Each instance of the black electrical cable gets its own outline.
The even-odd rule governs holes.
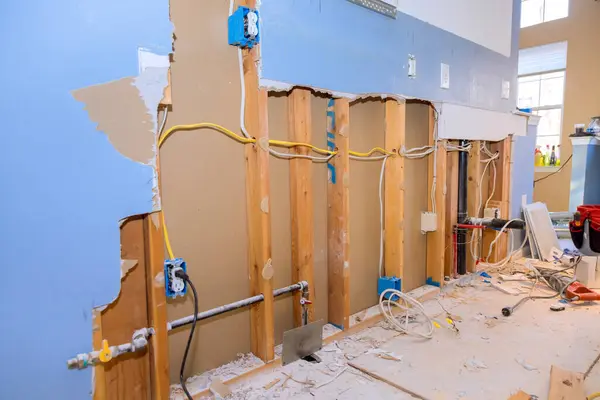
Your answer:
[[[572,157],[572,155],[570,155],[566,161],[566,162],[562,164],[560,168],[556,171],[536,180],[534,180],[534,187],[537,182],[538,182],[546,179],[562,171],[563,168],[571,161]]]
[[[189,277],[186,273],[181,270],[175,273],[176,276],[184,280],[189,285],[192,290],[194,299],[194,317],[189,337],[186,346],[180,369],[180,383],[186,395],[189,400],[193,400],[193,398],[189,392],[185,384],[184,375],[185,366],[189,350],[192,342],[195,329],[197,321],[198,309],[198,298],[196,289]]]

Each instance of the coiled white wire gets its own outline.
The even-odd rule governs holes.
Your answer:
[[[415,299],[395,289],[387,289],[381,293],[379,301],[380,310],[388,323],[397,330],[408,335],[430,339],[433,337],[434,326],[431,318],[426,315],[423,305]],[[416,320],[419,315],[425,318],[425,332],[421,332],[415,329],[411,329],[411,326],[423,326]],[[393,307],[397,307],[402,311],[394,316]]]

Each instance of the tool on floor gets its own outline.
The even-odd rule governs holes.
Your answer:
[[[600,294],[589,289],[579,282],[574,282],[570,285],[569,285],[565,292],[566,298],[572,301],[595,301],[600,300]]]

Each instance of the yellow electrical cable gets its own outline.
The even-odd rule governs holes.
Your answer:
[[[590,400],[600,398],[600,392],[597,392],[592,394],[588,396],[587,395],[587,400]]]
[[[218,124],[210,123],[201,123],[182,125],[175,125],[164,132],[158,139],[158,147],[160,148],[168,137],[172,134],[178,131],[186,131],[200,129],[213,129],[226,135],[239,143],[246,144],[257,143],[256,139],[242,136]],[[297,147],[306,147],[317,153],[325,155],[334,155],[338,152],[320,148],[308,143],[283,141],[271,139],[267,142],[271,145],[278,147],[290,148]],[[395,156],[398,154],[386,150],[380,147],[375,147],[367,152],[361,152],[349,151],[350,156],[369,158],[373,153],[379,153],[390,156]],[[174,253],[172,249],[169,236],[164,217],[164,212],[161,213],[162,220],[163,234],[167,251],[170,259],[174,259]]]
[[[175,258],[174,255],[171,245],[168,232],[165,221],[164,212],[161,212],[162,225],[163,229],[163,234],[165,242],[165,243],[169,257],[171,260]]]

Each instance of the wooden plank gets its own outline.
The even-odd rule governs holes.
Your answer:
[[[155,329],[149,345],[152,400],[169,400],[170,391],[168,342],[167,319],[167,309],[164,283],[164,262],[165,258],[164,249],[164,242],[161,221],[161,212],[146,215],[144,218],[146,281],[148,318],[149,326]]]
[[[308,281],[312,304],[307,305],[308,317],[308,322],[312,322],[314,318],[314,307],[315,297],[313,253],[314,249],[312,174],[312,162],[308,159],[297,158],[290,160],[290,201],[292,249],[292,279],[294,283],[300,281]],[[311,92],[307,89],[295,88],[288,97],[288,116],[289,126],[288,130],[290,141],[310,143],[312,135],[311,130],[312,123],[311,118]],[[294,323],[296,327],[302,325],[302,308],[300,304],[301,292],[295,291],[293,297]],[[307,155],[310,150],[305,147],[295,147],[295,153]]]
[[[273,278],[274,270],[271,258],[271,226],[269,189],[268,112],[267,104],[268,96],[267,90],[259,88],[257,66],[260,59],[260,44],[252,48],[242,50],[246,97],[245,110],[245,124],[249,134],[257,139],[257,144],[245,147],[246,173],[246,199],[247,207],[250,295],[264,294],[265,300],[250,307],[251,325],[251,351],[266,363],[274,359],[274,317]],[[256,8],[256,0],[243,0],[238,4],[252,8]]]
[[[458,159],[459,151],[447,152],[447,188],[446,203],[445,226],[445,256],[444,275],[449,276],[453,276],[455,269],[455,252],[453,236],[455,227],[457,223],[458,191]]]
[[[425,400],[427,400],[427,398],[417,393],[383,377],[352,362],[348,362],[348,366],[349,366],[371,377],[387,384],[410,395],[415,398]]]
[[[117,298],[100,312],[101,331],[99,345],[101,345],[102,339],[106,339],[110,346],[130,342],[134,331],[149,326],[147,302],[146,280],[144,220],[142,216],[135,216],[127,219],[121,226],[121,285],[120,292]],[[138,352],[126,357],[117,359],[103,367],[106,385],[105,393],[106,399],[148,399],[150,383],[150,362],[147,352]],[[101,379],[96,376],[96,380]]]
[[[384,221],[385,232],[384,263],[386,276],[394,276],[403,279],[404,235],[404,188],[405,184],[404,173],[404,157],[396,156],[387,158],[385,169]],[[406,106],[405,102],[400,103],[392,98],[385,101],[385,148],[395,153],[405,145],[406,119]]]
[[[433,155],[429,155],[428,179],[428,206],[430,211],[433,211],[432,203],[433,179],[434,163],[436,172],[435,193],[435,199],[437,218],[437,231],[427,233],[427,255],[426,259],[427,269],[427,284],[438,286],[442,286],[444,282],[445,248],[445,216],[446,202],[445,198],[446,182],[446,176],[447,172],[446,167],[446,151],[441,140],[437,144],[437,160]],[[429,144],[433,146],[437,132],[436,123],[436,110],[430,105],[429,116]]]
[[[481,166],[481,141],[471,141],[472,147],[469,156],[467,172],[468,176],[467,183],[467,212],[470,217],[479,217],[478,206],[479,201],[483,202],[485,200],[479,200],[480,192]],[[476,263],[471,254],[470,247],[472,243],[469,243],[467,258],[467,272],[474,272],[476,269]],[[473,240],[472,232],[469,233],[467,242]],[[480,232],[476,230],[474,238],[478,238]],[[477,245],[477,242],[472,244]]]
[[[336,148],[338,153],[328,164],[330,176],[328,184],[328,215],[327,220],[328,242],[328,321],[344,330],[349,328],[350,304],[349,289],[350,291],[349,236],[349,131],[349,103],[347,99],[329,100],[327,113],[328,117],[328,148]]]
[[[585,400],[586,396],[585,395],[583,374],[562,369],[554,365],[552,365],[550,373],[550,384],[548,400]]]

